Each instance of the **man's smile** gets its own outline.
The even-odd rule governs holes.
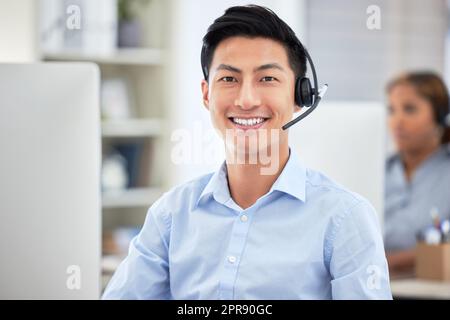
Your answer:
[[[228,117],[229,120],[232,125],[236,128],[244,130],[261,128],[270,118],[269,117],[255,116],[250,117],[248,116],[238,116],[234,117]]]

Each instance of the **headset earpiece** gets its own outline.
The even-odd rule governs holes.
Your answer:
[[[450,127],[450,106],[448,106],[448,109],[444,110],[438,109],[437,120],[438,125],[439,125],[445,128],[448,127]]]
[[[310,82],[308,78],[307,77],[303,77],[297,79],[295,87],[295,100],[296,104],[300,107],[308,107],[312,106],[313,102],[314,93]]]
[[[442,115],[441,114],[439,121],[440,119],[440,124],[445,128],[450,127],[450,106],[448,106],[447,110],[444,111]]]

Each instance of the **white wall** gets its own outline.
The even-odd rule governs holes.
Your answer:
[[[307,26],[310,52],[316,63],[316,68],[321,81],[328,82],[330,86],[327,95],[327,99],[344,101],[351,100],[383,100],[385,84],[392,77],[400,72],[416,69],[430,69],[442,74],[444,70],[445,52],[444,48],[448,25],[448,12],[446,0],[425,1],[421,0],[341,0],[337,1],[321,0],[308,0],[306,5],[308,19]],[[369,5],[376,5],[380,8],[381,30],[369,30],[366,25],[368,15],[365,11]]]
[[[29,62],[38,60],[38,50],[37,42],[38,38],[37,17],[37,11],[38,1],[32,0],[0,0],[0,62]]]

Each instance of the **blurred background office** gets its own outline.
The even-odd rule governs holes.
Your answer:
[[[410,269],[414,267],[415,259],[415,247],[418,239],[427,242],[448,242],[448,220],[450,216],[450,203],[449,199],[450,181],[450,129],[447,125],[449,102],[449,94],[446,86],[440,76],[432,72],[420,72],[406,73],[395,78],[387,86],[390,131],[396,146],[397,152],[388,158],[386,167],[385,210],[385,247],[388,255],[389,265],[392,272]],[[434,235],[436,230],[442,231],[438,236],[446,239],[433,240],[430,236]]]
[[[434,72],[445,80],[450,79],[449,4],[446,0],[338,0],[256,0],[252,1],[224,0],[69,0],[0,0],[0,62],[79,61],[92,61],[100,65],[102,78],[101,101],[102,122],[103,260],[105,282],[127,250],[128,242],[139,230],[149,206],[170,187],[216,169],[221,159],[221,143],[210,124],[209,115],[202,106],[200,55],[202,40],[208,26],[230,6],[252,3],[263,5],[272,9],[293,28],[313,58],[320,81],[330,84],[326,99],[342,106],[348,103],[364,105],[375,103],[387,109],[389,98],[385,90],[387,83],[402,72],[414,70],[426,70]],[[396,145],[386,128],[385,150],[381,156],[386,159],[396,153]],[[182,159],[174,157],[174,146],[181,143],[190,145],[192,152]]]

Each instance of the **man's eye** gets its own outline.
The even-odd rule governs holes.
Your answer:
[[[264,76],[261,80],[261,81],[266,82],[275,81],[276,79],[275,77],[267,76],[265,78]]]
[[[233,77],[221,77],[223,78],[219,79],[220,81],[227,82],[231,82],[235,81],[235,78]]]

